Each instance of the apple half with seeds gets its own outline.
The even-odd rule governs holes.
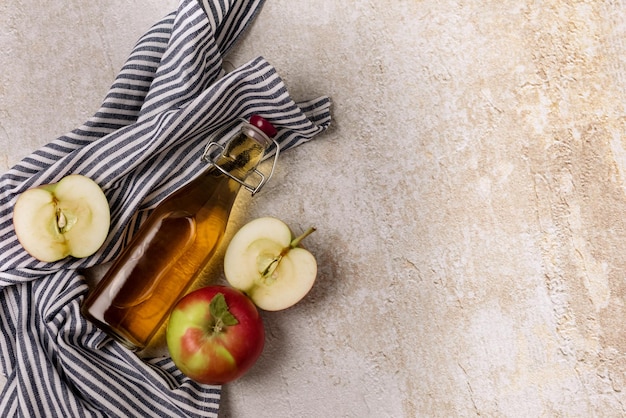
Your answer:
[[[290,229],[284,222],[272,217],[262,217],[249,222],[236,232],[226,250],[224,261],[224,272],[227,280],[231,286],[247,294],[259,308],[268,311],[276,311],[288,308],[300,301],[311,290],[317,275],[317,263],[315,257],[307,250],[299,246],[300,242],[316,229],[312,227],[298,237],[294,238]]]
[[[83,258],[92,255],[101,247],[107,236],[110,225],[110,213],[108,201],[99,185],[86,176],[74,174],[65,177],[57,183],[44,185],[26,190],[18,198],[13,209],[13,225],[19,242],[29,254],[40,261],[53,262],[69,256]]]

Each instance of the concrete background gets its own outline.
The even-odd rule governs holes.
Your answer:
[[[270,0],[230,60],[235,66],[261,54],[277,68],[297,100],[327,94],[333,97],[335,124],[328,134],[283,155],[276,179],[257,197],[241,196],[230,232],[254,216],[277,215],[299,232],[312,224],[319,230],[306,241],[320,262],[319,280],[307,299],[291,310],[264,315],[269,338],[263,356],[247,377],[224,387],[222,417],[272,417],[561,416],[626,416],[626,257],[626,110],[626,30],[624,1],[540,1],[346,0]],[[18,0],[0,2],[0,167],[4,170],[39,146],[83,122],[98,105],[138,36],[178,3],[173,0],[40,2],[34,6]]]

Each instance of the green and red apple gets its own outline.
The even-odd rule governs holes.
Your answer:
[[[13,223],[16,235],[23,248],[31,255],[40,261],[51,262],[70,256],[82,258],[93,254],[101,247],[107,236],[110,225],[110,213],[108,201],[99,185],[86,176],[74,174],[66,176],[57,183],[44,185],[26,190],[18,198],[13,209]]]
[[[236,232],[226,250],[224,261],[224,273],[230,285],[248,295],[259,308],[268,311],[276,311],[288,308],[300,301],[311,290],[317,275],[317,263],[315,257],[307,250],[299,246],[302,240],[316,229],[312,228],[294,239],[291,229],[281,220],[271,217],[262,217],[249,222]]]
[[[166,333],[167,346],[172,360],[182,373],[197,382],[207,384],[224,384],[239,378],[249,370],[261,355],[265,340],[264,325],[256,307],[248,297],[241,292],[230,287],[216,285],[204,287],[191,292],[178,301],[170,315]]]

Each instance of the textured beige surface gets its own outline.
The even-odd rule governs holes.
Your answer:
[[[235,66],[261,54],[275,65],[297,100],[327,93],[333,97],[335,125],[328,134],[283,156],[276,180],[254,199],[241,197],[233,229],[251,217],[274,214],[301,231],[313,223],[319,230],[306,240],[320,263],[320,279],[307,299],[289,311],[265,315],[269,341],[261,360],[245,378],[225,387],[222,417],[619,416],[626,416],[626,220],[626,124],[624,104],[626,97],[626,6],[620,1],[608,2],[547,0],[542,2],[406,0],[384,1],[270,0],[230,60]],[[175,1],[46,2],[35,8],[18,0],[0,2],[0,121],[1,165],[5,169],[38,146],[81,123],[95,109],[138,35],[175,5]]]

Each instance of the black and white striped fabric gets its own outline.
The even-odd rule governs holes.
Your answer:
[[[325,130],[330,122],[330,100],[326,97],[296,104],[290,97],[283,82],[269,63],[259,57],[227,74],[222,71],[222,58],[262,7],[263,0],[182,0],[177,11],[167,16],[150,29],[139,41],[116,79],[98,112],[82,126],[31,154],[0,178],[0,327],[0,370],[8,379],[0,395],[0,416],[90,417],[217,416],[221,387],[196,384],[178,371],[169,358],[141,359],[112,340],[81,317],[79,307],[88,289],[80,270],[113,260],[117,256],[153,207],[171,192],[194,177],[202,166],[200,159],[208,135],[235,119],[258,113],[276,125],[281,151],[299,145]],[[79,173],[94,179],[104,190],[111,207],[111,230],[103,249],[87,259],[68,259],[53,263],[41,263],[29,256],[17,242],[12,225],[12,207],[18,195],[32,186],[56,182],[69,173]]]

